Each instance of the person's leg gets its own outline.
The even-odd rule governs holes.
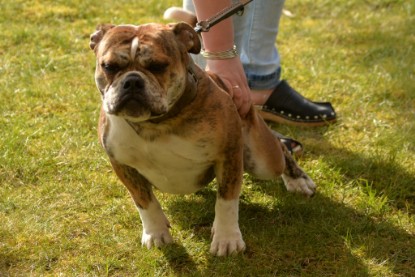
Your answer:
[[[285,0],[262,0],[260,1],[254,1],[250,3],[245,7],[245,11],[243,15],[234,17],[234,23],[236,43],[240,50],[240,58],[247,76],[250,87],[255,90],[272,89],[276,87],[279,83],[280,61],[280,56],[275,45],[279,27],[280,18],[282,13],[282,10]]]
[[[297,125],[312,126],[324,125],[330,122],[335,121],[336,115],[333,108],[330,103],[325,103],[313,102],[305,98],[291,87],[290,87],[286,81],[280,81],[281,67],[281,59],[276,44],[276,39],[278,34],[280,21],[285,0],[263,0],[259,1],[253,1],[246,6],[244,14],[240,17],[236,16],[234,18],[235,40],[251,91],[251,98],[253,103],[262,107],[261,114],[264,119],[277,122]]]
[[[278,85],[280,74],[280,57],[277,49],[275,45],[276,38],[278,31],[279,22],[285,0],[263,0],[259,1],[253,1],[245,7],[242,16],[233,16],[235,37],[235,44],[249,82],[250,88],[256,91],[261,90],[268,90],[270,95],[272,90]],[[193,0],[183,0],[183,8],[194,13]],[[205,64],[203,57],[198,55],[195,60],[197,64],[203,68]],[[257,103],[254,101],[255,105],[264,103]],[[233,1],[238,2],[238,0]]]
[[[183,9],[185,9],[185,10],[193,12],[195,14],[196,14],[195,11],[194,4],[193,6],[193,1],[191,0],[183,0]]]
[[[260,1],[254,1],[247,5],[243,15],[234,17],[235,35],[235,42],[238,48],[243,66],[252,92],[251,97],[254,104],[263,105],[271,94],[273,90],[280,83],[280,75],[281,69],[280,56],[275,44],[279,28],[279,24],[285,0],[262,0]]]
[[[260,1],[253,1],[246,6],[242,16],[234,16],[235,44],[240,55],[251,91],[251,97],[252,101],[255,105],[262,106],[261,113],[264,119],[280,123],[307,126],[316,126],[325,125],[336,120],[336,115],[333,108],[329,102],[314,102],[307,99],[291,87],[286,82],[280,80],[281,67],[279,54],[275,44],[283,7],[285,0],[262,0]],[[183,5],[184,9],[194,12],[193,4],[191,0],[184,0]],[[205,64],[200,54],[193,57],[196,62],[203,68]]]

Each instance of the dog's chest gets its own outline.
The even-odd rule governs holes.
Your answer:
[[[214,163],[214,150],[208,142],[195,142],[195,140],[188,140],[176,135],[163,135],[151,141],[141,138],[124,119],[111,119],[110,128],[107,135],[105,147],[116,160],[120,163],[125,164],[134,168],[155,186],[162,191],[173,193],[191,193],[201,188],[200,182],[211,168]]]

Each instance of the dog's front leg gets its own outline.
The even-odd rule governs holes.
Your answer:
[[[142,245],[145,245],[149,250],[153,245],[156,247],[160,247],[166,244],[172,243],[173,239],[169,231],[170,225],[166,217],[163,212],[161,207],[159,203],[152,193],[152,199],[153,199],[145,209],[138,207],[143,226],[142,239]]]
[[[245,244],[242,237],[239,227],[238,220],[238,206],[239,198],[233,199],[224,199],[218,196],[215,207],[215,217],[212,229],[212,235],[213,237],[211,245],[210,252],[214,255],[221,256],[225,256],[239,252],[243,251],[245,248]]]
[[[153,193],[151,184],[134,168],[121,164],[113,160],[111,160],[112,167],[120,179],[129,191],[138,209],[143,226],[142,239],[142,244],[149,248],[153,246],[160,247],[165,244],[171,243],[173,240],[169,230],[170,225],[165,215],[164,214],[160,205]]]
[[[218,184],[218,190],[215,208],[215,217],[212,229],[212,241],[210,251],[213,255],[224,256],[243,251],[246,248],[239,228],[238,219],[239,197],[242,181],[243,168],[242,161],[242,153],[239,155],[229,155],[229,159],[224,161],[224,163],[217,166],[216,171],[216,176]]]

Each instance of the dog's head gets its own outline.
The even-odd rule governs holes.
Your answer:
[[[201,46],[199,38],[191,26],[183,23],[165,25],[157,24],[149,24],[137,26],[129,25],[101,25],[91,36],[90,47],[95,53],[97,61],[95,75],[96,84],[102,95],[103,108],[106,113],[122,117],[134,122],[141,122],[167,113],[184,92],[188,78],[188,69],[190,61],[189,53],[199,53]]]

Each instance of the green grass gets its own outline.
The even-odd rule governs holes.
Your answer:
[[[319,185],[318,193],[312,200],[287,193],[280,181],[262,183],[246,175],[240,206],[240,224],[247,246],[245,254],[227,258],[216,258],[209,255],[210,229],[214,214],[215,184],[195,195],[181,196],[159,194],[159,198],[171,222],[175,244],[161,249],[148,250],[140,246],[141,224],[138,214],[124,186],[117,180],[97,140],[96,129],[100,98],[93,79],[94,57],[88,47],[89,35],[99,23],[142,23],[160,21],[164,9],[173,5],[180,5],[180,1],[89,1],[28,1],[2,1],[0,15],[0,276],[333,276],[415,276],[415,32],[415,4],[410,0],[333,1],[323,0],[287,1],[286,8],[295,14],[293,18],[283,17],[278,42],[283,59],[283,77],[310,99],[332,101],[339,115],[339,123],[329,127],[309,129],[272,125],[281,132],[296,137],[304,143],[306,152],[299,162]]]

